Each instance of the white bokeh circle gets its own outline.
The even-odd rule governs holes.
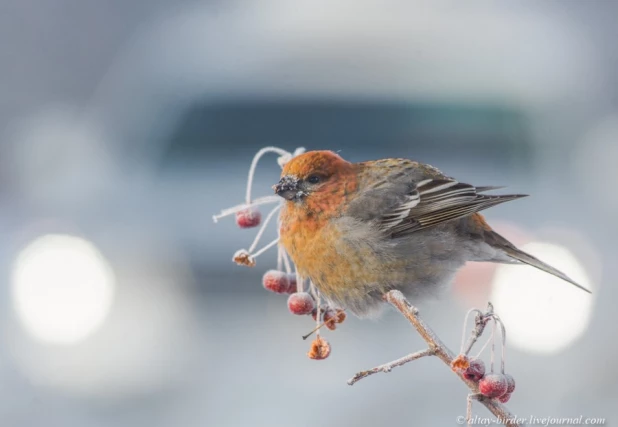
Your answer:
[[[524,351],[539,353],[554,353],[566,348],[586,331],[590,320],[594,300],[593,296],[556,277],[530,266],[524,265],[500,265],[495,274],[492,287],[491,299],[496,311],[505,323],[508,343]],[[556,244],[541,242],[532,242],[523,246],[522,249],[560,270],[588,289],[592,289],[590,281],[583,266],[569,250]]]
[[[37,238],[22,250],[15,261],[12,279],[12,293],[14,309],[25,328],[35,338],[44,342],[59,344],[71,344],[82,340],[98,329],[105,319],[111,308],[115,284],[113,272],[107,261],[92,243],[75,236],[50,234]]]

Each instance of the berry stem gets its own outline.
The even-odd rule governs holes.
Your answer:
[[[310,292],[313,296],[316,303],[316,325],[319,327],[316,327],[315,331],[317,337],[318,335],[319,338],[320,333],[319,328],[320,330],[321,308],[321,303],[320,296],[319,292],[311,280],[310,282]]]
[[[501,346],[501,373],[504,374],[505,372],[505,362],[506,336],[506,332],[505,327],[500,317],[496,315],[493,315],[494,319],[499,323],[501,330],[502,345]]]
[[[291,156],[292,154],[278,147],[269,146],[261,149],[257,152],[252,160],[248,175],[246,195],[246,203],[251,205],[251,191],[256,168],[258,163],[260,159],[264,154],[272,152],[277,154],[280,156]]]
[[[277,270],[280,271],[282,270],[283,254],[282,256],[283,248],[282,249],[281,245],[279,245],[277,251]]]
[[[494,331],[492,328],[492,332],[489,338],[489,339],[486,340],[483,346],[476,356],[478,359],[485,350],[489,344],[493,339],[494,335]],[[490,317],[493,318],[493,317],[494,316]]]
[[[228,208],[221,210],[219,214],[213,216],[213,220],[216,224],[220,218],[232,215],[239,211],[260,205],[278,202],[279,204],[281,201],[281,197],[274,195],[266,196],[255,199],[252,203],[247,203],[241,204]]]
[[[278,244],[279,240],[278,238],[276,239],[275,239],[265,246],[263,247],[258,251],[254,254],[252,254],[252,256],[254,259],[261,255],[261,254],[265,252],[269,249]]]
[[[490,372],[492,373],[494,372],[494,368],[495,348],[495,339],[496,321],[494,317],[493,320],[491,339],[492,345],[491,344]]]
[[[253,242],[249,248],[248,250],[250,253],[254,251],[260,239],[264,233],[268,224],[272,218],[282,206],[280,203],[279,205],[273,208],[269,213],[262,224]]]
[[[331,319],[327,322],[323,322],[321,323],[320,324],[318,315],[316,315],[316,317],[318,325],[306,335],[302,336],[302,339],[305,340],[324,326],[328,323],[331,323],[335,321],[335,318]],[[316,309],[319,315],[319,307]]]
[[[464,349],[465,344],[466,340],[465,340],[469,315],[476,311],[477,317],[479,316],[483,317],[483,313],[479,310],[475,308],[471,308],[466,314],[463,325],[462,337],[461,341],[460,354],[464,354],[467,355],[476,341],[476,338],[478,338],[478,335],[475,336],[475,332],[473,329],[473,336],[471,337],[471,341],[467,349]]]

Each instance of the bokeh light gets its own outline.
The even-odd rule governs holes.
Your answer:
[[[547,353],[558,352],[571,344],[587,330],[591,315],[594,301],[593,295],[587,294],[561,279],[530,266],[522,265],[500,265],[497,269],[492,288],[491,300],[504,322],[508,332],[508,343],[528,352]],[[522,246],[522,250],[530,253],[547,263],[559,269],[586,288],[594,290],[584,267],[568,249],[555,244],[543,242],[532,242]]]
[[[34,338],[45,342],[59,344],[71,344],[82,340],[97,330],[106,318],[112,303],[114,287],[114,276],[111,268],[105,259],[93,244],[81,238],[67,235],[45,235],[30,243],[19,255],[15,261],[12,280],[13,299],[14,307],[23,325]]]

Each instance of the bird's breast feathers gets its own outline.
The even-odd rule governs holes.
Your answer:
[[[300,220],[296,217],[292,220],[287,220],[288,216],[294,214],[283,208],[280,232],[281,243],[294,262],[301,276],[311,279],[325,296],[344,305],[346,300],[360,298],[366,293],[388,285],[389,279],[383,275],[384,267],[397,261],[388,257],[390,252],[386,247],[393,244],[382,237],[379,229],[359,220],[344,216],[322,221],[317,220],[309,214],[305,214],[305,220]]]

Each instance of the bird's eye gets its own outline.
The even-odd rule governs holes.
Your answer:
[[[311,183],[312,184],[316,184],[320,182],[321,178],[317,175],[311,175],[307,178],[307,182]]]

